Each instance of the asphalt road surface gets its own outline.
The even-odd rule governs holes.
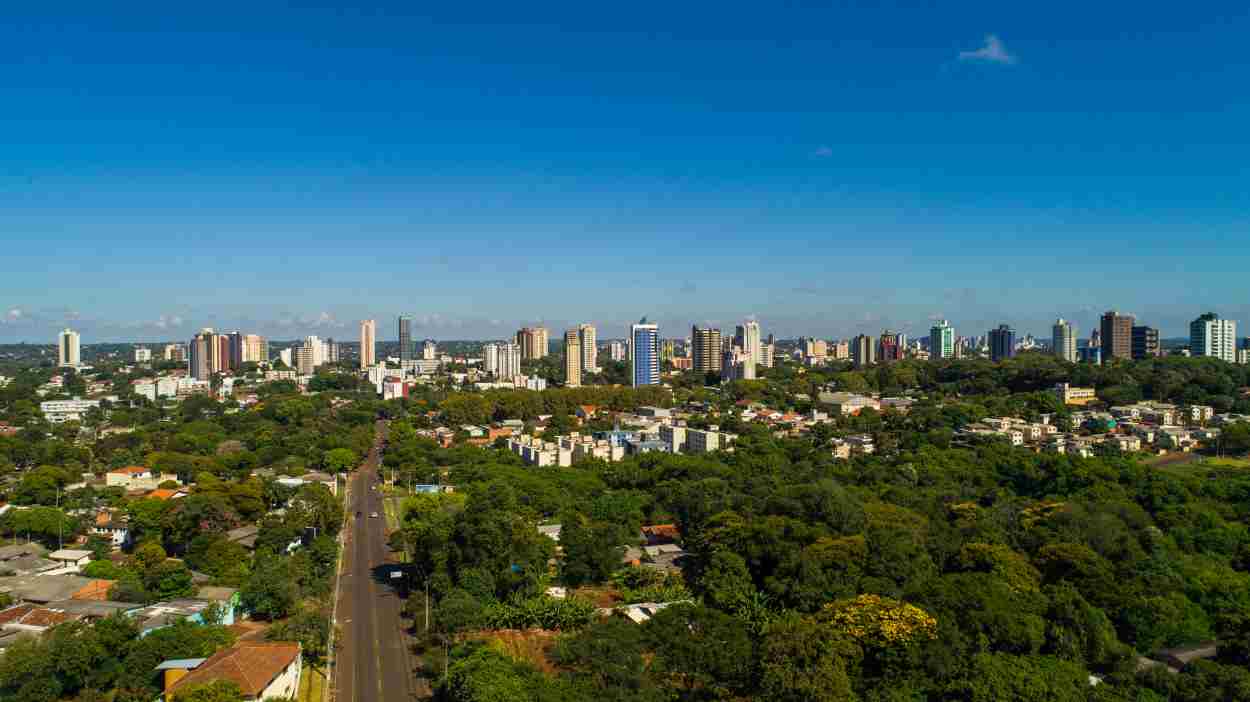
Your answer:
[[[352,477],[349,497],[343,566],[340,577],[337,621],[342,635],[336,661],[335,702],[405,702],[416,699],[415,659],[412,654],[401,612],[403,604],[389,576],[399,567],[388,562],[385,515],[381,493],[371,489],[379,480],[379,447],[387,432],[386,424],[379,420],[374,445],[364,465]]]

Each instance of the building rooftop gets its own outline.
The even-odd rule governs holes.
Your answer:
[[[74,599],[80,592],[89,591],[99,582],[110,586],[113,581],[100,580],[74,575],[27,575],[29,576],[0,577],[0,592],[7,593],[17,599],[43,603],[67,599]]]
[[[299,643],[244,641],[217,652],[172,685],[165,691],[169,696],[181,689],[222,680],[233,682],[238,686],[244,697],[257,698],[274,679],[301,654]]]

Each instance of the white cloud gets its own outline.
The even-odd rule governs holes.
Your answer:
[[[20,308],[11,308],[6,313],[0,322],[7,323],[16,323],[22,320],[24,313]]]
[[[821,145],[812,151],[810,155],[814,158],[823,159],[832,157],[834,153],[833,149],[826,145]]]
[[[1007,51],[1003,43],[999,37],[993,34],[989,34],[985,37],[983,45],[979,49],[971,51],[961,51],[958,55],[959,60],[966,61],[986,62],[1010,65],[1016,63],[1016,57]]]

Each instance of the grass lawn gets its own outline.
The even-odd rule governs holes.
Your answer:
[[[1225,457],[1223,458],[1209,458],[1203,461],[1200,465],[1205,467],[1218,468],[1250,468],[1250,458],[1233,458]]]
[[[302,672],[299,687],[299,693],[297,698],[299,702],[322,702],[327,681],[324,671],[307,665]]]

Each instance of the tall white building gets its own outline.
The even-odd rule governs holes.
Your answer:
[[[1214,313],[1205,313],[1190,323],[1190,344],[1192,356],[1214,357],[1232,363],[1236,363],[1236,322],[1232,320],[1224,320]]]
[[[422,352],[422,356],[423,360],[436,360],[437,354],[437,346],[435,341],[431,340],[426,340],[423,345]]]
[[[77,367],[81,365],[80,348],[80,335],[76,332],[66,327],[59,335],[58,348],[58,366],[63,367]]]
[[[565,333],[564,342],[564,357],[565,383],[566,387],[577,387],[581,385],[582,371],[582,348],[580,342],[580,333],[578,329],[570,329]]]
[[[376,320],[370,319],[360,321],[360,369],[366,370],[372,367],[376,364]]]
[[[620,341],[613,341],[609,343],[609,356],[612,361],[616,362],[625,361],[627,357],[626,344]]]
[[[659,337],[658,324],[648,323],[644,316],[640,322],[631,326],[630,340],[631,344],[631,376],[632,386],[657,385],[660,381]]]
[[[522,350],[521,345],[514,343],[503,343],[498,346],[498,370],[496,377],[500,379],[510,380],[522,374],[521,368]]]
[[[134,350],[134,361],[137,363],[144,363],[152,361],[152,350],[146,347],[136,347]]]
[[[1077,351],[1077,332],[1076,327],[1066,320],[1058,318],[1052,328],[1052,354],[1074,364],[1078,360]]]
[[[750,377],[754,379],[756,366],[764,365],[763,360],[762,342],[759,323],[755,320],[746,320],[743,325],[737,326],[735,342],[741,349],[746,358],[745,362],[751,364]]]
[[[929,358],[932,360],[954,358],[955,354],[955,336],[954,329],[947,320],[943,320],[931,328],[929,342]]]
[[[319,364],[317,361],[319,353],[319,344],[309,344],[307,338],[304,345],[293,350],[293,366],[300,375],[312,375]],[[310,337],[311,340],[316,337]]]
[[[583,373],[593,373],[598,372],[597,355],[597,330],[592,324],[581,324],[578,328],[579,343],[581,350],[581,369]]]
[[[721,369],[721,376],[723,380],[752,380],[756,378],[756,365],[750,354],[736,349],[724,352]]]
[[[483,346],[483,371],[497,376],[499,365],[499,344],[490,343]]]

